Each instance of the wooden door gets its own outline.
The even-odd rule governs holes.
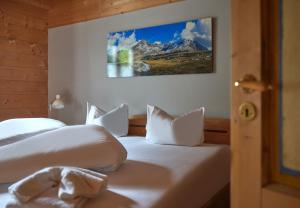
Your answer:
[[[262,178],[262,167],[261,160],[262,154],[261,150],[262,144],[262,103],[262,96],[260,92],[255,92],[248,94],[233,85],[235,80],[242,80],[244,76],[250,74],[256,77],[257,80],[261,80],[262,45],[261,28],[261,4],[260,0],[232,0],[232,86],[231,128],[232,128],[231,142],[232,152],[231,175],[231,194],[232,192],[231,205],[232,208],[256,208],[260,207],[260,202]],[[256,106],[257,112],[255,120],[251,121],[243,121],[239,115],[238,108],[244,101],[251,102]]]
[[[300,189],[293,185],[300,181],[300,178],[286,175],[280,173],[276,160],[278,159],[278,147],[279,129],[278,120],[280,117],[280,106],[279,93],[280,89],[278,67],[281,62],[278,57],[280,53],[279,32],[280,22],[279,18],[281,9],[279,9],[281,1],[277,0],[232,0],[232,14],[231,18],[232,22],[232,105],[231,110],[232,114],[231,121],[232,133],[231,137],[232,155],[231,180],[231,208],[293,208],[300,207]],[[244,103],[249,103],[255,107],[256,114],[254,120],[248,120],[241,115],[239,108]],[[235,81],[240,81],[236,84],[243,87],[237,87],[234,85]],[[299,1],[297,0],[282,0],[285,1]]]

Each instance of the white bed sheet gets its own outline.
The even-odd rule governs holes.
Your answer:
[[[108,183],[108,189],[96,198],[89,201],[83,208],[98,208],[102,207],[107,208],[146,207],[160,208],[193,207],[199,208],[207,202],[210,198],[224,187],[229,182],[230,174],[230,151],[227,145],[206,145],[195,147],[177,146],[153,144],[148,144],[143,137],[124,137],[119,140],[128,151],[127,161],[122,165],[118,171],[109,174]],[[0,185],[0,207],[7,197],[7,185]]]

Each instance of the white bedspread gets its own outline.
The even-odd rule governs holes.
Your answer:
[[[120,140],[127,150],[128,154],[128,160],[115,172],[108,174],[108,190],[104,191],[100,196],[88,202],[84,208],[97,208],[101,207],[110,208],[123,208],[132,207],[173,208],[192,207],[198,208],[205,204],[210,198],[229,182],[230,166],[230,154],[229,147],[225,145],[207,145],[196,147],[190,147],[150,144],[146,143],[145,139],[141,137],[125,137]],[[0,208],[2,203],[7,197],[7,187],[4,185],[0,185]]]

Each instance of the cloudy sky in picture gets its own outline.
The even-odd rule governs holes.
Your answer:
[[[146,41],[150,44],[172,44],[181,41],[185,41],[185,40],[198,42],[209,50],[213,49],[212,48],[212,18],[205,18],[201,19],[198,19],[169,24],[138,29],[130,30],[119,32],[112,32],[108,34],[108,51],[112,48],[125,49],[129,49],[135,45],[142,40]]]

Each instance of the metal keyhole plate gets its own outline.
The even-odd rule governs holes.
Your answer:
[[[239,107],[239,114],[242,119],[249,121],[253,120],[256,116],[256,108],[254,104],[249,102],[243,102]]]

